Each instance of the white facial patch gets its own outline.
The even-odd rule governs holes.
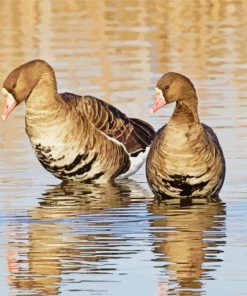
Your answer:
[[[2,88],[2,93],[4,96],[5,97],[10,96],[8,95],[12,95],[5,89],[7,88]]]
[[[164,98],[162,90],[159,88],[157,87],[155,88],[156,96],[157,97],[164,100],[165,102],[165,98]]]
[[[3,95],[5,99],[4,107],[2,117],[3,120],[5,120],[15,107],[17,105],[17,101],[14,98],[12,94],[8,92],[4,87],[2,90]]]

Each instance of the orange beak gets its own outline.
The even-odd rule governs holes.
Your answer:
[[[2,91],[2,92],[5,98],[4,109],[2,114],[2,118],[4,121],[13,110],[16,106],[17,105],[17,101],[14,99],[13,95],[8,92],[4,87]]]
[[[156,112],[159,109],[165,105],[166,105],[166,102],[162,92],[160,89],[156,89],[156,94],[155,101],[151,110],[152,113]]]

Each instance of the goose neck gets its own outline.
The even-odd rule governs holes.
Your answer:
[[[198,115],[198,101],[196,97],[190,97],[183,100],[178,101],[176,102],[176,106],[172,116],[170,120],[171,122],[188,123],[186,124],[196,123],[200,123],[200,121]]]

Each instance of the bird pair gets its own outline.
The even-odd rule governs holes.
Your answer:
[[[148,183],[154,194],[162,199],[175,198],[181,199],[211,197],[217,196],[224,182],[225,170],[225,160],[219,143],[213,130],[200,122],[197,109],[198,101],[195,88],[189,79],[181,74],[170,72],[161,77],[156,86],[156,98],[152,109],[153,113],[168,103],[176,102],[176,107],[169,121],[156,134],[152,126],[140,119],[130,118],[113,106],[101,100],[91,96],[81,96],[70,93],[58,93],[55,72],[49,64],[42,60],[34,60],[20,66],[12,71],[5,80],[3,84],[3,94],[5,98],[5,103],[2,118],[6,119],[13,109],[24,100],[26,104],[26,131],[37,157],[43,166],[55,176],[63,180],[75,180],[83,182],[107,182],[114,179],[126,178],[135,173],[147,159],[146,172]]]

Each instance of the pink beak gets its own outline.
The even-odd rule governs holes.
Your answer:
[[[157,95],[155,99],[155,101],[151,110],[152,113],[156,112],[159,109],[165,105],[166,105],[166,102],[163,96],[161,96]]]
[[[4,105],[4,109],[2,115],[2,119],[5,120],[15,107],[16,107],[17,103],[16,101],[10,93],[9,93],[5,95],[7,96],[6,97]]]

